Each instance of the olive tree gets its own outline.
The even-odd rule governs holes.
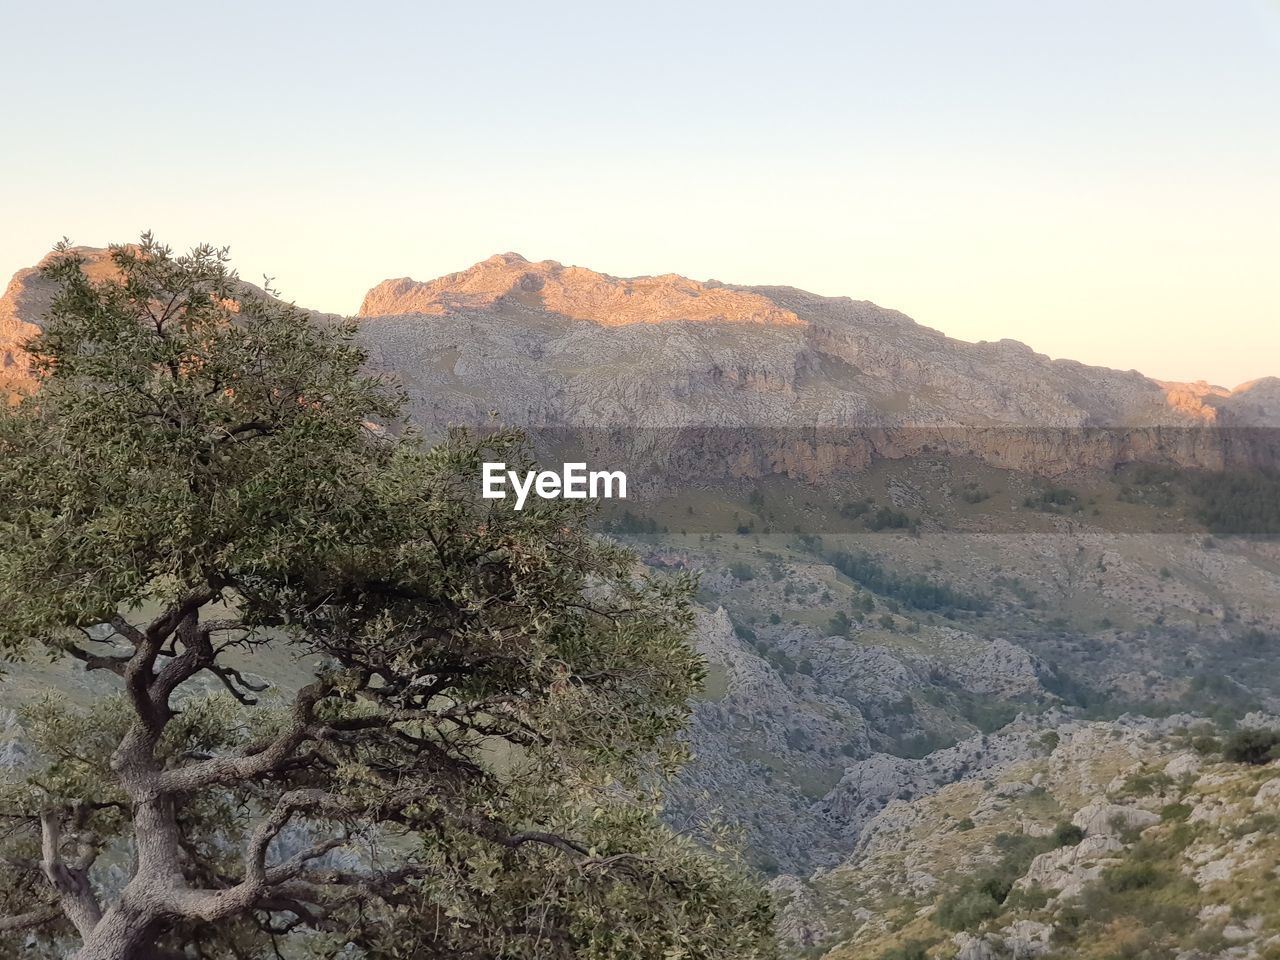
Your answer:
[[[74,956],[80,960],[144,957],[591,958],[762,958],[772,956],[768,902],[710,832],[697,839],[674,835],[659,819],[661,785],[685,759],[678,737],[704,669],[689,643],[691,583],[647,576],[625,550],[587,534],[580,506],[542,500],[521,510],[477,497],[481,461],[521,459],[518,435],[454,433],[430,447],[401,424],[395,391],[368,374],[351,324],[315,317],[237,280],[223,251],[204,246],[178,257],[145,235],[141,244],[111,248],[115,276],[93,281],[67,247],[45,269],[59,290],[40,333],[30,344],[38,388],[0,421],[0,655],[16,664],[4,689],[38,671],[64,678],[56,693],[17,697],[20,745],[0,783],[0,956]]]

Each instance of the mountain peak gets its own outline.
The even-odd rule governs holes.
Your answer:
[[[484,261],[485,264],[525,264],[529,263],[528,259],[516,252],[508,251],[509,252],[496,254]]]
[[[720,322],[765,325],[802,325],[800,318],[761,293],[691,280],[674,274],[621,278],[549,260],[533,262],[514,252],[491,257],[465,270],[426,283],[405,278],[384,281],[368,292],[358,314],[363,317],[415,314],[442,315],[472,311],[495,312],[526,307],[607,326],[677,322]]]

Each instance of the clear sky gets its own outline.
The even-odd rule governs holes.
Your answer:
[[[367,288],[390,275],[430,279],[507,249],[623,275],[669,272],[742,283],[780,283],[876,301],[963,339],[1020,338],[1042,352],[1179,379],[1205,378],[1228,385],[1280,370],[1280,0],[905,0],[901,2],[427,2],[63,3],[6,4],[0,92],[0,274],[31,264],[61,235],[94,246],[151,229],[176,247],[204,239],[229,245],[246,280],[270,273],[285,296],[311,307],[353,313]]]

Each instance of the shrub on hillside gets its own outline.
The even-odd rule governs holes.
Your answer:
[[[926,941],[912,940],[900,946],[894,947],[881,954],[880,960],[928,960],[927,950],[932,945]]]
[[[1262,765],[1280,757],[1280,730],[1272,729],[1248,729],[1235,732],[1226,742],[1223,749],[1223,755],[1228,761],[1253,765]]]
[[[1053,835],[1054,840],[1057,847],[1072,846],[1078,845],[1084,838],[1085,834],[1084,830],[1072,823],[1064,821],[1058,824],[1055,828]]]
[[[1001,905],[989,892],[973,889],[960,889],[942,899],[933,918],[942,928],[953,931],[962,931],[972,929],[1000,913]]]

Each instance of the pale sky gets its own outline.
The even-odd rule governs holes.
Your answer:
[[[0,79],[0,275],[34,263],[59,236],[92,245],[133,238],[146,227],[177,247],[203,240],[229,245],[246,280],[270,273],[286,296],[312,308],[353,313],[367,288],[389,276],[431,279],[507,249],[623,275],[670,272],[740,283],[779,283],[879,302],[962,339],[1020,338],[1041,352],[1178,379],[1207,379],[1228,385],[1280,371],[1280,3],[1275,0],[917,0],[913,2],[339,3],[106,3],[6,4]]]

